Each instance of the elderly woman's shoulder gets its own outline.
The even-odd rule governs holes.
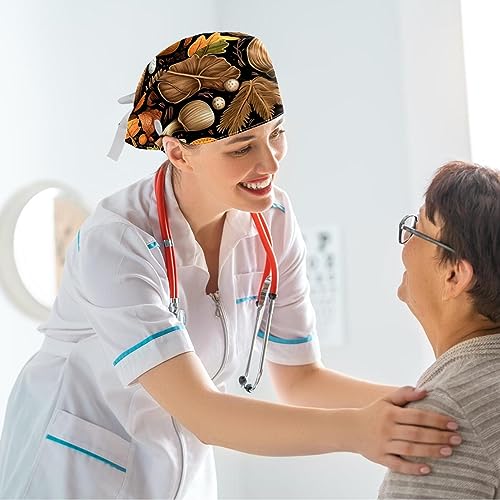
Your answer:
[[[497,436],[494,440],[487,438],[487,445],[499,450],[500,460],[500,420],[497,416],[500,412],[500,349],[495,348],[500,342],[500,335],[490,339],[486,339],[473,345],[474,349],[456,350],[455,354],[448,359],[438,360],[432,368],[422,377],[419,387],[426,389],[428,393],[427,397],[422,400],[408,404],[412,407],[444,414],[456,419],[463,430],[469,429],[473,434],[468,438],[475,439],[490,436]]]

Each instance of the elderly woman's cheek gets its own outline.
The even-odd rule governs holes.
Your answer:
[[[402,276],[401,281],[401,282],[398,288],[397,293],[398,298],[402,301],[405,302],[407,301],[407,273],[405,270]]]
[[[407,269],[409,264],[411,260],[411,246],[413,242],[410,240],[402,247],[401,257],[404,268],[404,271],[402,275],[401,282],[399,286],[397,294],[399,299],[404,302],[408,302],[408,273]]]

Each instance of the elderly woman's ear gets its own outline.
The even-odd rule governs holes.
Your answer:
[[[472,266],[466,259],[459,259],[453,263],[449,262],[445,264],[446,270],[443,292],[443,299],[444,301],[457,298],[462,294],[466,293],[474,283],[474,271]]]

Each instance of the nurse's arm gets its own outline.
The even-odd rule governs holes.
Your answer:
[[[422,463],[413,463],[401,459],[397,455],[440,457],[439,450],[452,434],[445,431],[449,418],[416,410],[411,412],[398,407],[388,400],[380,400],[367,408],[359,409],[325,409],[283,405],[219,392],[207,373],[202,363],[194,352],[188,352],[166,361],[139,377],[139,381],[161,407],[177,419],[204,443],[259,455],[274,456],[312,455],[338,451],[358,452],[371,460],[403,473],[419,474]],[[413,432],[415,443],[393,441],[396,435],[403,439]],[[440,428],[423,430],[414,424]]]
[[[295,366],[278,364],[268,361],[267,365],[273,385],[280,400],[286,403],[296,405],[323,408],[359,408],[364,407],[396,390],[397,387],[381,385],[350,377],[327,368],[320,362]]]

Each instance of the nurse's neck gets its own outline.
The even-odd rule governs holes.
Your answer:
[[[225,218],[227,210],[223,210],[221,206],[214,200],[207,197],[201,186],[198,185],[195,178],[190,176],[184,172],[179,172],[172,166],[172,184],[174,193],[178,204],[181,211],[191,228],[196,239],[205,252],[219,250]]]

